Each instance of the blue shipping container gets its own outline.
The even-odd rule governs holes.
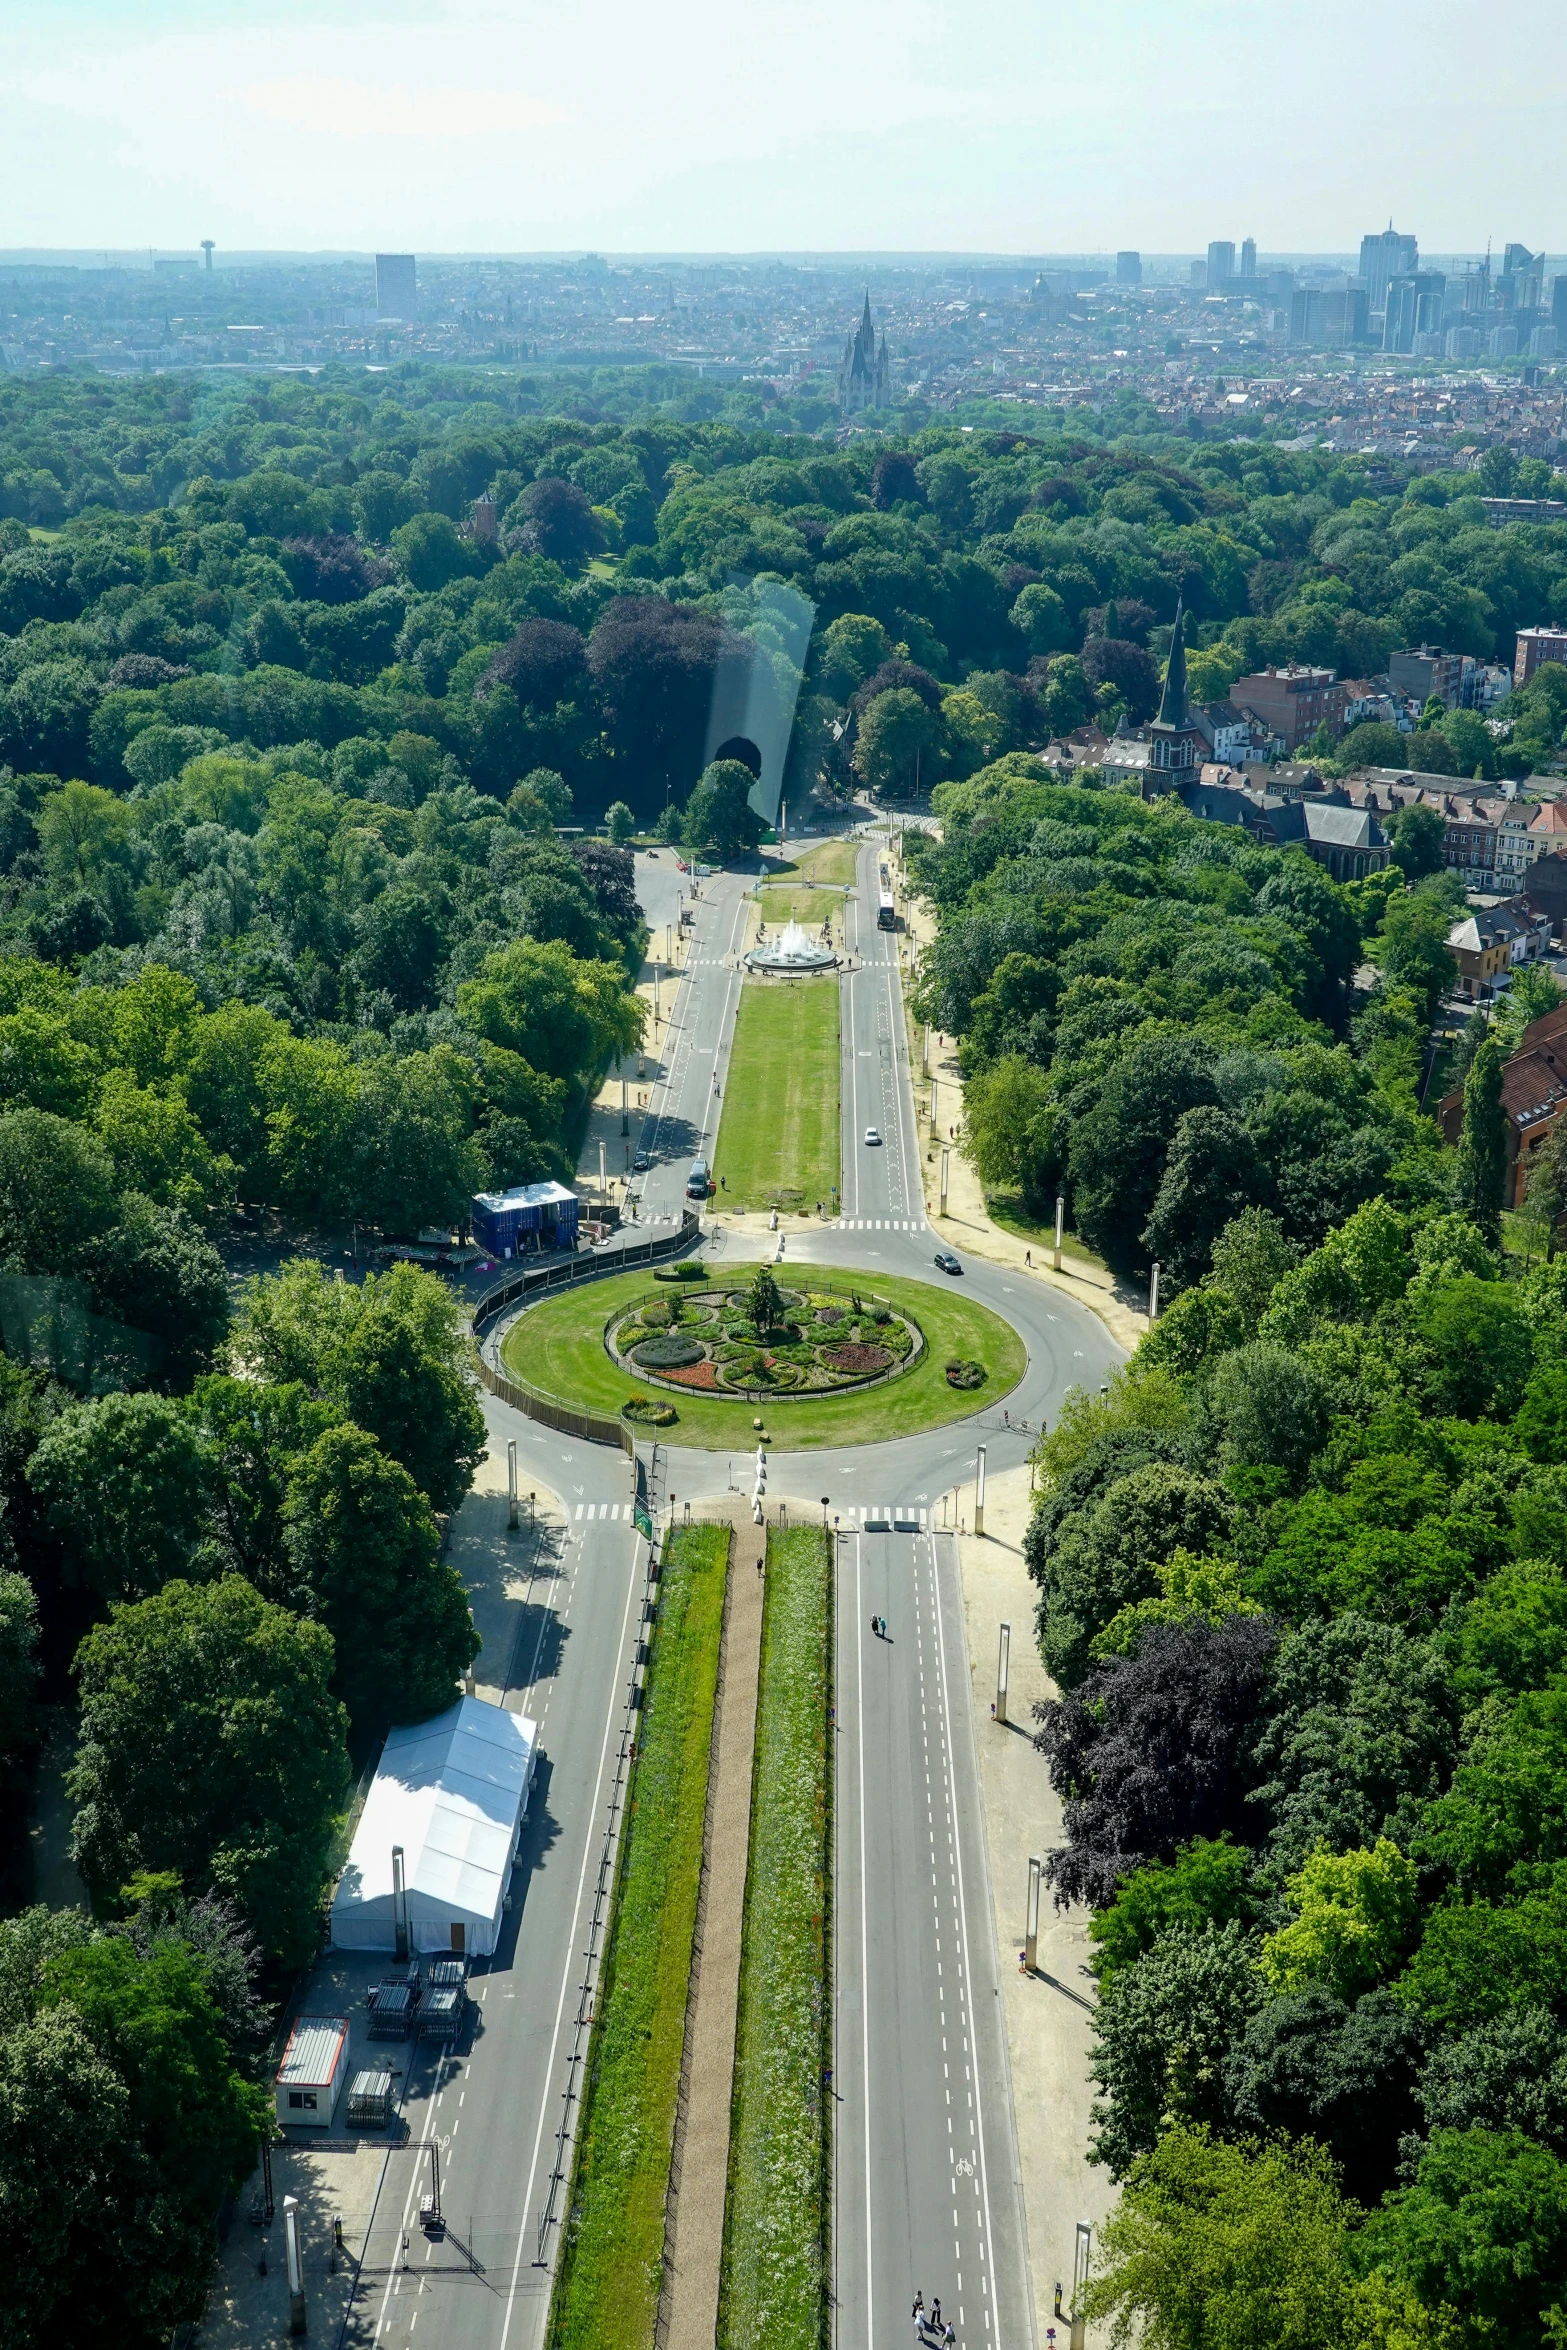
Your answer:
[[[578,1238],[579,1200],[574,1192],[552,1180],[519,1186],[504,1192],[475,1195],[471,1203],[470,1222],[475,1242],[495,1259],[506,1259],[522,1253],[576,1248]]]

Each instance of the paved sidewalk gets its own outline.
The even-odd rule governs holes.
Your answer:
[[[1033,1638],[1037,1591],[1024,1566],[1021,1547],[1030,1508],[1030,1470],[1021,1466],[987,1480],[985,1537],[964,1536],[959,1544],[974,1690],[974,1715],[993,1894],[1038,2340],[1043,2345],[1059,2280],[1070,2294],[1076,2223],[1082,2218],[1098,2229],[1117,2193],[1106,2171],[1087,2161],[1094,1983],[1084,1969],[1091,1953],[1085,1909],[1058,1913],[1044,1896],[1034,1976],[1021,1974],[1029,1856],[1043,1857],[1063,1841],[1061,1806],[1032,1742],[1034,1700],[1054,1694]],[[1007,1726],[993,1721],[999,1624],[1011,1623]],[[973,1485],[959,1494],[963,1523],[973,1525]]]
[[[718,2318],[761,1642],[766,1528],[753,1525],[748,1509],[706,1506],[697,1515],[733,1525],[704,1843],[702,1900],[686,2022],[685,2075],[672,2172],[672,2217],[665,2248],[666,2285],[658,2339],[670,2350],[712,2350]]]

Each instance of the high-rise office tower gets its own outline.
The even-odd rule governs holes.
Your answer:
[[[1122,250],[1117,252],[1115,276],[1117,284],[1128,285],[1139,285],[1142,281],[1142,269],[1140,252],[1135,250]]]
[[[1206,281],[1209,290],[1218,290],[1228,285],[1234,276],[1236,251],[1233,241],[1211,241],[1207,250]]]
[[[1257,272],[1257,248],[1255,238],[1247,237],[1241,244],[1240,276],[1247,281],[1255,280]]]
[[[381,317],[408,318],[413,316],[417,303],[416,263],[414,254],[377,253],[375,261],[376,275],[376,308]]]
[[[1415,351],[1417,336],[1439,334],[1442,327],[1445,285],[1444,272],[1424,271],[1395,276],[1387,285],[1382,346],[1386,352],[1409,354]]]
[[[1395,232],[1390,221],[1387,231],[1362,238],[1359,273],[1367,292],[1369,310],[1374,313],[1385,310],[1388,285],[1394,277],[1413,273],[1418,265],[1418,241],[1416,237]]]

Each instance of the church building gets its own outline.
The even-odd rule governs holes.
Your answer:
[[[1157,716],[1147,730],[1148,752],[1145,794],[1177,791],[1182,785],[1196,781],[1207,753],[1206,739],[1191,718],[1188,699],[1183,607],[1178,600],[1161,700]]]
[[[885,331],[878,347],[867,290],[862,318],[855,333],[847,339],[836,377],[840,411],[846,415],[892,407],[890,359]]]

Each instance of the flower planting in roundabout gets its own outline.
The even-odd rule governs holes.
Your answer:
[[[989,1308],[947,1285],[885,1272],[812,1265],[718,1267],[709,1263],[677,1281],[627,1271],[544,1294],[518,1312],[501,1337],[501,1365],[514,1383],[549,1406],[598,1416],[683,1446],[733,1453],[755,1447],[757,1416],[764,1416],[773,1448],[785,1450],[868,1444],[937,1427],[1001,1403],[1023,1376],[1028,1356],[1020,1334]],[[949,1383],[945,1365],[955,1359],[982,1367],[978,1389]],[[776,1302],[749,1309],[759,1272],[776,1286]]]
[[[887,1381],[915,1364],[925,1349],[924,1335],[913,1315],[862,1287],[827,1285],[817,1277],[783,1288],[765,1264],[744,1285],[716,1284],[649,1295],[609,1317],[603,1339],[611,1359],[636,1380],[670,1389],[750,1400],[810,1399]],[[621,1406],[629,1417],[643,1416],[638,1405]]]

